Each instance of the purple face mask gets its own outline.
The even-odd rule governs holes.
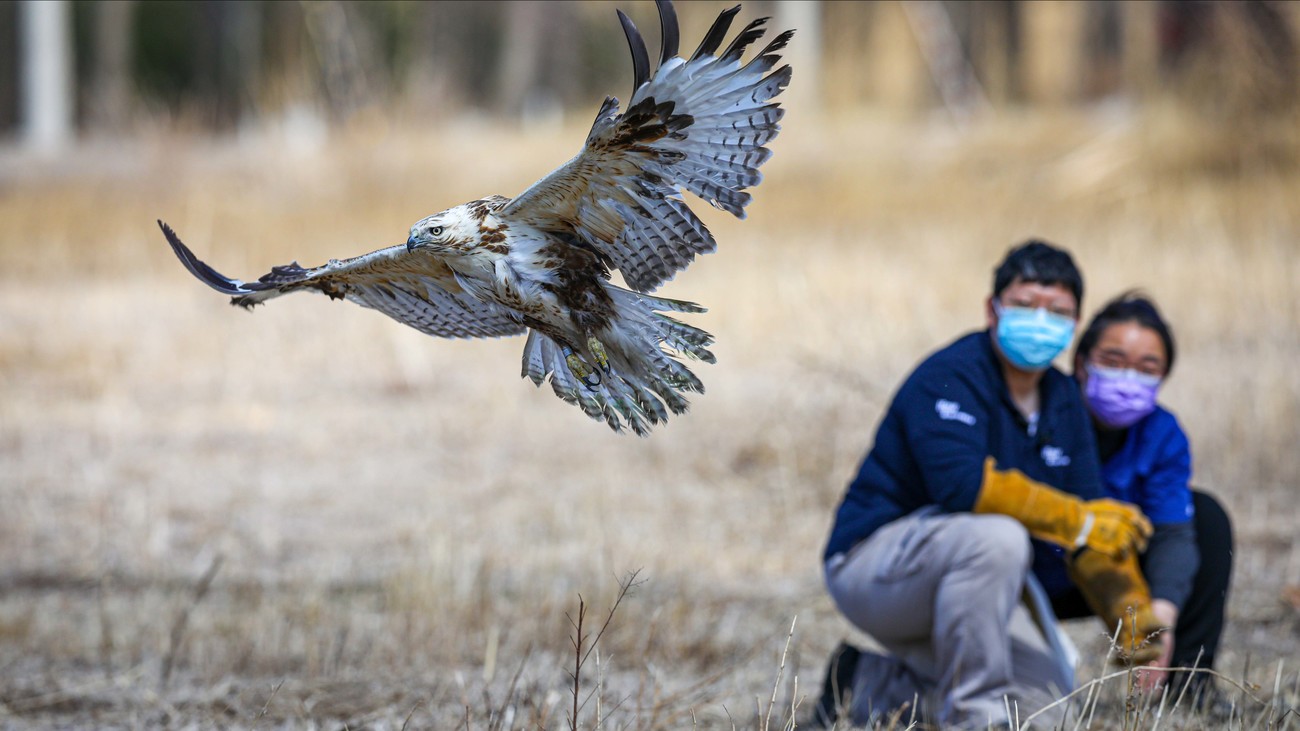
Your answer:
[[[1155,410],[1157,392],[1162,379],[1158,376],[1140,373],[1136,371],[1087,365],[1088,378],[1085,388],[1085,395],[1089,408],[1097,419],[1106,426],[1119,429],[1127,428]]]

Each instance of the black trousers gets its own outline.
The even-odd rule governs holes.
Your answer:
[[[1191,593],[1180,613],[1175,628],[1171,666],[1213,668],[1224,625],[1226,605],[1232,568],[1234,548],[1231,522],[1221,504],[1210,494],[1193,489],[1194,521],[1197,548],[1200,554],[1200,565],[1194,577]],[[1061,620],[1093,615],[1078,589],[1073,589],[1052,599],[1054,611]]]

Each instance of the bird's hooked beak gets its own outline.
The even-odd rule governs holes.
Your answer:
[[[420,247],[420,243],[413,234],[408,237],[406,246],[408,253],[414,251],[419,245]]]

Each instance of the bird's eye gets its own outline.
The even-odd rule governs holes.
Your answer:
[[[439,226],[434,226],[429,229],[429,235],[433,237],[440,236],[443,232],[443,227]]]

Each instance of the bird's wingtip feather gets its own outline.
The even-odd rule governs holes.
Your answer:
[[[252,291],[244,287],[242,282],[225,277],[204,262],[197,258],[168,224],[158,220],[161,230],[178,258],[188,271],[201,281],[221,293],[233,296],[247,294]]]

